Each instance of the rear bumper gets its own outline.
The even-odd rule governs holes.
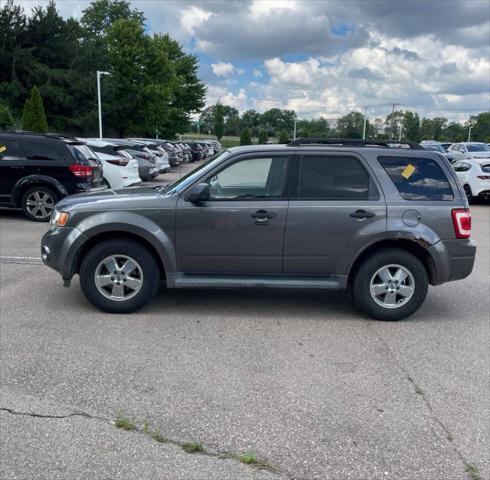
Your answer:
[[[452,239],[450,240],[442,240],[431,246],[428,250],[433,263],[431,284],[436,285],[468,277],[472,272],[475,260],[476,248],[475,242],[471,239],[466,240],[460,239]]]

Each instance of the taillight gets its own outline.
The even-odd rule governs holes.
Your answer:
[[[89,165],[84,165],[74,164],[69,167],[69,168],[74,175],[78,177],[88,178],[92,178],[93,174],[93,167]]]
[[[484,180],[490,180],[490,175],[478,175],[477,178]]]
[[[469,209],[453,209],[451,213],[452,213],[452,217],[456,238],[461,239],[466,239],[470,238],[471,230],[471,214]]]
[[[117,158],[119,159],[114,159],[106,160],[106,162],[115,165],[122,166],[126,166],[129,162],[129,160],[124,158]]]

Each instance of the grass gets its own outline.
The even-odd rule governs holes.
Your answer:
[[[243,454],[238,457],[239,461],[245,464],[249,465],[258,464],[257,459],[254,454],[250,453],[247,453]]]
[[[467,463],[465,471],[468,473],[472,480],[481,480],[480,474],[478,468],[475,466]]]
[[[187,453],[200,453],[204,452],[204,449],[201,444],[193,442],[187,442],[181,444],[182,449]]]
[[[135,430],[136,427],[133,421],[124,417],[120,416],[118,416],[115,422],[115,427],[123,429],[127,431],[131,431]]]
[[[143,426],[143,433],[144,433],[152,438],[156,441],[160,443],[164,443],[168,442],[168,439],[164,436],[157,430],[151,430],[148,422],[145,422]]]

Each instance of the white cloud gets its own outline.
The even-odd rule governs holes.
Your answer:
[[[233,64],[224,62],[219,62],[211,65],[213,72],[217,77],[227,77],[234,74],[240,74],[244,73],[244,70],[236,67]]]
[[[190,35],[194,35],[195,29],[203,23],[207,21],[212,14],[211,12],[203,10],[201,7],[192,6],[186,9],[181,13],[181,17],[180,24],[185,33]]]
[[[258,69],[254,69],[253,72],[253,76],[256,78],[261,78],[263,77],[263,73]]]

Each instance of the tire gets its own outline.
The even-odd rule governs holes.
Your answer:
[[[423,265],[418,258],[405,250],[394,248],[383,250],[373,254],[364,261],[354,275],[352,283],[352,295],[355,305],[362,311],[374,319],[386,321],[397,321],[408,317],[417,311],[424,301],[428,290],[428,275]],[[383,282],[383,278],[388,278],[387,282]],[[388,266],[389,277],[386,271]],[[382,292],[376,297],[377,292]]]
[[[103,180],[103,184],[109,189],[111,189],[111,186],[107,179],[104,176]]]
[[[471,188],[467,183],[465,186],[464,184],[464,190],[466,194],[467,199],[469,204],[474,204],[475,202],[475,198],[473,195]]]
[[[41,222],[45,222],[49,221],[52,210],[53,211],[54,207],[58,200],[58,195],[51,189],[42,185],[39,185],[26,190],[23,195],[21,201],[21,207],[26,217],[32,221]]]
[[[80,269],[80,284],[83,292],[90,303],[102,311],[110,313],[129,313],[139,310],[151,300],[159,288],[160,280],[160,272],[156,261],[152,254],[142,245],[136,241],[120,239],[104,241],[91,249],[83,259]],[[132,263],[128,272],[124,272],[124,266],[129,259]],[[115,257],[116,264],[112,263],[110,259]],[[99,281],[95,281],[98,274]]]

